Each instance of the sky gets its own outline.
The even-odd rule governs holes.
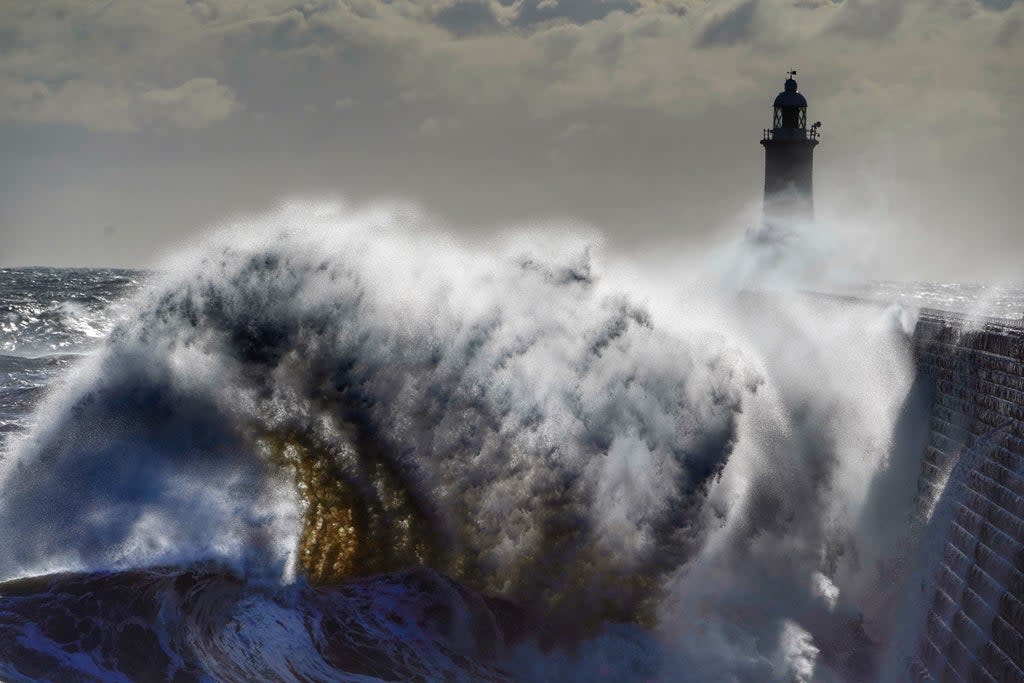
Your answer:
[[[1020,282],[1024,247],[1024,0],[322,0],[108,0],[3,0],[0,17],[0,265],[144,266],[235,216],[263,212],[289,199],[336,196],[357,204],[395,199],[419,206],[439,225],[472,240],[520,225],[587,225],[602,235],[607,253],[640,260],[653,254],[700,254],[739,238],[758,217],[763,179],[762,129],[771,125],[771,103],[792,68],[809,103],[809,120],[822,122],[822,142],[815,151],[816,229],[838,248],[856,253],[871,278]]]

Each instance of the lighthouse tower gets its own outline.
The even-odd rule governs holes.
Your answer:
[[[819,121],[807,128],[807,102],[804,96],[798,92],[798,85],[794,78],[796,71],[790,71],[782,92],[774,100],[773,128],[764,130],[761,142],[765,151],[764,219],[768,223],[793,220],[813,220],[813,151],[818,142]]]

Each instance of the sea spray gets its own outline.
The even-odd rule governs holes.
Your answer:
[[[689,663],[724,680],[868,680],[890,632],[891,603],[898,599],[899,582],[887,570],[903,553],[915,480],[904,478],[903,439],[893,439],[898,419],[918,420],[918,413],[902,411],[913,370],[901,328],[887,325],[880,311],[825,302],[773,301],[760,297],[746,318],[751,324],[743,351],[764,363],[765,386],[746,404],[736,449],[704,511],[721,520],[699,553],[678,574],[661,614],[661,628],[680,641],[681,670]],[[883,519],[865,515],[864,501],[875,499],[880,489],[892,494],[885,502],[897,512]]]
[[[67,392],[50,402],[47,422],[5,464],[0,522],[10,532],[1,543],[5,574],[63,561],[75,568],[121,567],[211,557],[281,568],[297,558],[300,572],[320,582],[425,563],[491,594],[503,595],[570,623],[609,617],[631,620],[650,618],[663,581],[701,544],[700,500],[732,450],[741,403],[757,382],[720,336],[712,333],[688,338],[666,332],[623,292],[605,290],[595,272],[589,242],[569,240],[547,257],[514,250],[496,256],[467,250],[437,237],[404,229],[389,212],[321,216],[293,207],[267,222],[215,236],[151,286]]]
[[[5,576],[61,569],[117,569],[214,561],[228,564],[244,603],[217,617],[242,633],[306,607],[308,581],[328,586],[367,574],[391,577],[413,565],[429,565],[489,599],[500,596],[531,617],[507,619],[490,603],[501,633],[491,654],[474,651],[465,666],[480,656],[516,680],[857,681],[868,679],[888,634],[893,590],[883,573],[903,552],[904,523],[870,515],[870,500],[909,498],[901,424],[920,417],[906,406],[912,372],[903,317],[881,307],[807,296],[800,276],[777,272],[789,259],[771,259],[771,293],[720,286],[723,269],[676,271],[668,283],[648,275],[626,282],[615,269],[601,271],[598,245],[587,236],[523,237],[487,249],[462,246],[405,209],[296,206],[228,228],[165,264],[105,343],[36,414],[36,426],[2,466],[0,568]],[[199,646],[181,648],[222,674],[237,665]],[[425,631],[410,623],[403,635],[380,635],[376,652]],[[293,603],[261,601],[294,578]],[[465,607],[443,601],[440,612],[461,619]],[[382,604],[369,600],[345,607],[357,615]],[[317,653],[335,642],[311,632]],[[424,637],[425,658],[443,645]],[[760,276],[743,267],[746,289]],[[384,678],[414,670],[397,663]]]

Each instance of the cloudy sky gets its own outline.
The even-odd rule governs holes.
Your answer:
[[[787,69],[795,68],[813,120],[822,120],[823,142],[816,151],[816,191],[821,228],[842,244],[854,244],[877,277],[1024,280],[1024,171],[1024,2],[1020,0],[586,0],[2,0],[0,15],[0,265],[148,265],[162,252],[237,214],[263,211],[290,197],[342,196],[357,202],[395,198],[416,203],[450,228],[473,237],[514,225],[562,219],[590,224],[606,236],[607,250],[633,257],[655,251],[697,252],[736,238],[756,216],[763,178],[763,151],[758,142]]]

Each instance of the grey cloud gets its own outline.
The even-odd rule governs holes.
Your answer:
[[[180,54],[166,61],[143,50],[131,60],[103,59],[126,72],[116,82],[179,83],[198,77],[213,77],[259,111],[259,107],[287,107],[295,96],[294,109],[311,110],[311,105],[329,107],[341,90],[359,100],[380,101],[395,97],[436,106],[492,106],[515,101],[524,103],[529,114],[544,117],[594,106],[655,106],[676,115],[698,115],[707,101],[691,98],[694,87],[724,98],[755,85],[747,73],[723,73],[738,66],[728,62],[764,60],[751,55],[720,61],[710,48],[732,48],[746,44],[773,45],[787,31],[801,31],[805,36],[803,52],[823,54],[826,69],[833,58],[814,25],[802,26],[803,16],[820,15],[793,7],[792,0],[747,0],[723,7],[698,8],[679,17],[683,4],[641,0],[578,1],[528,0],[504,8],[492,0],[444,0],[426,5],[399,0],[389,3],[362,1],[239,7],[202,0],[168,13],[169,26],[189,20],[183,42],[201,47],[202,57]],[[856,37],[894,30],[893,10],[858,0],[848,0],[829,28]],[[137,41],[166,23],[158,12],[148,20],[119,21],[117,31]],[[423,110],[412,117],[419,122],[446,112]],[[680,50],[680,44],[698,45],[707,56]],[[64,79],[98,80],[85,74],[70,73]],[[452,41],[452,36],[479,36],[476,41]],[[321,101],[309,102],[317,91],[328,93]],[[98,37],[107,28],[91,28]],[[51,87],[52,80],[35,78]],[[773,49],[786,50],[781,41]]]
[[[262,50],[283,51],[311,46],[318,43],[329,44],[342,38],[335,27],[314,13],[302,12],[299,8],[293,7],[281,13],[256,17],[229,26],[224,32],[225,39],[235,47]]]
[[[1000,12],[1007,10],[1014,4],[1015,0],[978,0],[983,7],[989,10]]]
[[[528,27],[545,22],[554,21],[566,21],[577,24],[584,24],[603,19],[613,12],[619,11],[629,13],[637,10],[637,4],[632,0],[523,0],[513,24],[520,27]]]
[[[697,47],[704,48],[725,45],[733,45],[749,39],[753,33],[755,15],[757,8],[757,0],[747,0],[721,14],[713,16],[700,35],[696,42]]]
[[[1013,41],[1021,36],[1021,30],[1024,25],[1024,21],[1019,14],[1008,18],[1003,25],[996,37],[995,44],[1000,47],[1007,47],[1011,45]]]
[[[793,5],[800,8],[812,10],[837,4],[842,0],[794,0]]]
[[[625,36],[621,33],[616,32],[605,37],[596,47],[596,53],[601,56],[605,68],[613,70],[623,57],[625,45]]]
[[[215,3],[209,2],[205,0],[187,0],[187,3],[193,15],[202,21],[216,21],[221,15],[219,6]]]
[[[832,31],[863,39],[876,39],[888,36],[899,28],[903,20],[904,12],[903,3],[886,0],[845,0],[837,17],[830,27]]]
[[[195,78],[170,88],[153,87],[138,83],[129,85],[82,80],[72,80],[53,88],[40,81],[8,83],[8,105],[0,110],[0,116],[37,122],[75,124],[98,132],[132,132],[151,124],[186,129],[202,128],[225,119],[242,108],[231,89],[210,78]]]
[[[71,22],[68,33],[73,42],[85,46],[94,47],[98,45],[106,46],[108,53],[126,55],[138,52],[143,48],[146,39],[156,27],[116,21],[110,22],[105,21],[100,12],[92,16]]]
[[[451,3],[438,9],[433,18],[436,23],[457,37],[462,37],[497,30],[500,26],[499,18],[488,0],[455,0]]]
[[[242,108],[231,89],[210,78],[194,78],[177,87],[164,89],[156,88],[140,93],[138,99],[146,109],[144,114],[163,121],[180,128],[200,128],[225,119]]]
[[[11,25],[6,26],[0,26],[0,56],[10,52],[21,44],[21,32],[17,26]]]

